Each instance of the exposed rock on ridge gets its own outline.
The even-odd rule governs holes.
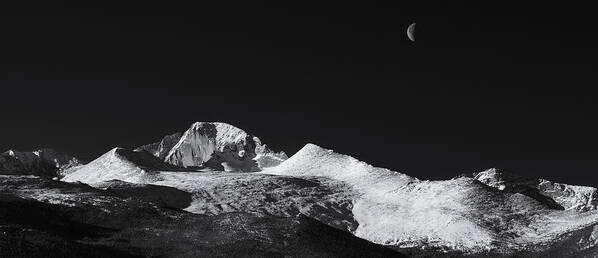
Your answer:
[[[177,144],[181,137],[183,133],[178,132],[173,134],[165,136],[160,142],[158,142],[138,147],[136,150],[142,149],[147,151],[153,155],[163,160],[164,160],[169,153],[172,148]]]
[[[73,168],[81,165],[83,163],[78,159],[65,153],[47,148],[46,148],[35,151],[25,152],[10,150],[0,154],[0,174],[17,175],[34,175],[46,177],[52,177],[61,176],[69,172]]]
[[[569,210],[587,211],[588,210],[596,210],[598,205],[598,189],[592,187],[568,185],[569,184],[554,183],[544,179],[535,179],[523,177],[500,170],[500,169],[493,168],[473,175],[475,179],[487,185],[503,191],[524,194],[542,202],[548,203]]]

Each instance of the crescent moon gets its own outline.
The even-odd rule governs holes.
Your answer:
[[[410,24],[407,30],[407,35],[410,40],[414,42],[415,42],[415,29],[416,23],[412,23],[411,26]]]

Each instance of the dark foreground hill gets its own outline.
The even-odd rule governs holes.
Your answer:
[[[349,233],[327,226],[316,220],[304,216],[286,217],[259,216],[241,212],[228,213],[214,216],[207,216],[189,213],[175,208],[161,207],[155,203],[112,191],[95,189],[83,184],[73,184],[26,176],[0,176],[0,253],[0,257],[132,257],[136,256],[169,257],[402,257],[398,252],[356,237]],[[119,184],[118,189],[122,190],[128,184]]]

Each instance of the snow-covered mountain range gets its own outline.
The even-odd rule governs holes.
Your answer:
[[[166,136],[159,142],[142,146],[134,150],[116,148],[87,164],[78,166],[59,176],[61,181],[39,182],[43,178],[23,177],[5,179],[8,189],[19,197],[65,207],[99,205],[113,196],[136,199],[136,206],[150,204],[184,210],[184,215],[173,215],[165,211],[159,211],[160,216],[173,216],[175,222],[163,230],[176,228],[177,216],[181,217],[181,226],[197,216],[217,219],[234,214],[250,214],[235,218],[242,221],[253,220],[246,216],[262,218],[310,218],[320,224],[303,223],[311,230],[322,227],[377,244],[366,252],[370,256],[481,256],[598,257],[598,216],[596,188],[555,183],[542,179],[525,178],[497,169],[489,169],[472,175],[433,181],[416,178],[403,173],[372,166],[356,159],[310,143],[289,158],[282,152],[273,152],[255,136],[231,125],[223,123],[198,122],[192,125],[187,131]],[[93,244],[128,252],[144,246],[150,238],[129,237],[130,245],[99,241]],[[76,194],[67,194],[61,189],[76,187],[83,196],[97,196],[92,200],[80,201]],[[119,232],[132,230],[144,236],[142,226],[124,228],[118,223]],[[314,242],[302,242],[301,247],[316,253],[321,247],[314,249]],[[332,244],[325,256],[344,256]],[[260,248],[269,245],[247,232]],[[288,237],[267,235],[273,241],[288,241]],[[223,239],[235,238],[233,234],[223,229]],[[14,186],[19,182],[31,186],[29,190]],[[278,251],[299,246],[286,243]],[[105,208],[115,215],[122,211],[116,208]],[[178,241],[200,244],[177,236]],[[302,257],[299,250],[288,255]]]
[[[358,225],[355,235],[377,243],[408,249],[418,249],[411,255],[430,255],[440,250],[446,253],[461,255],[484,255],[517,256],[540,255],[573,256],[597,255],[595,233],[598,229],[598,213],[593,205],[588,203],[596,189],[589,187],[579,187],[560,184],[556,187],[535,186],[538,194],[553,201],[546,202],[524,191],[508,191],[506,187],[495,188],[490,178],[501,178],[494,168],[477,174],[473,177],[459,177],[449,180],[434,181],[422,180],[400,173],[372,166],[346,155],[338,154],[309,143],[301,150],[279,166],[271,168],[267,173],[298,177],[307,176],[323,177],[347,183],[354,192],[352,214]],[[550,203],[562,204],[564,207],[556,207]],[[536,180],[546,185],[545,180]]]

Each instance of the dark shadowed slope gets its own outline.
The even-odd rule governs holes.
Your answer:
[[[38,150],[25,152],[12,150],[6,151],[0,154],[0,174],[19,175],[36,175],[50,178],[64,175],[74,168],[83,164],[80,160],[68,154],[51,149],[46,148]]]
[[[0,256],[47,253],[65,257],[81,257],[81,252],[109,256],[135,255],[148,256],[183,257],[402,257],[392,250],[355,237],[349,233],[332,228],[312,219],[301,216],[284,218],[254,215],[246,213],[227,213],[214,216],[205,216],[174,209],[164,209],[137,198],[123,198],[119,194],[97,189],[81,184],[72,184],[25,176],[0,176],[0,190],[3,194],[0,199],[0,247],[15,247],[0,249]],[[21,212],[29,215],[18,216]]]

